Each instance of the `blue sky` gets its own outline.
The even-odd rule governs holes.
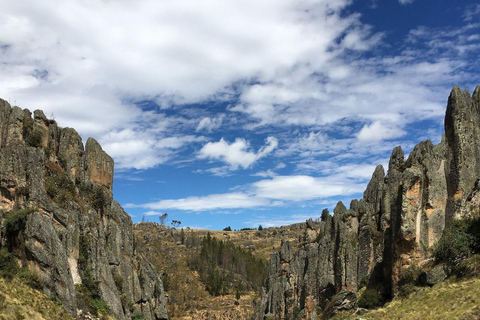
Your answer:
[[[430,139],[436,144],[442,137],[444,112],[449,91],[455,84],[471,91],[480,83],[480,4],[476,1],[378,0],[280,0],[72,1],[22,1],[0,0],[0,97],[30,110],[41,109],[62,126],[75,128],[84,139],[93,136],[116,161],[114,195],[136,222],[141,220],[158,221],[158,215],[167,212],[171,220],[180,220],[184,226],[216,229],[282,225],[319,217],[323,208],[333,208],[340,199],[348,205],[351,199],[360,198],[377,164],[387,165],[391,149],[400,144],[407,154],[421,140]]]

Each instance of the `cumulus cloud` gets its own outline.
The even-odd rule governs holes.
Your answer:
[[[203,136],[183,135],[172,137],[165,136],[153,133],[149,130],[135,130],[128,128],[117,131],[112,131],[105,135],[100,141],[104,150],[115,159],[115,165],[117,169],[129,168],[144,169],[150,168],[170,160],[178,150],[190,144],[202,142],[206,140]]]
[[[394,125],[389,125],[383,124],[379,121],[375,121],[369,125],[365,125],[360,131],[357,136],[359,141],[378,141],[385,140],[402,137],[407,133],[404,130],[400,129]]]
[[[217,142],[210,142],[204,145],[200,151],[199,150],[198,158],[203,159],[211,159],[223,161],[229,165],[234,170],[240,167],[245,169],[248,168],[260,159],[272,152],[278,145],[278,140],[274,137],[268,137],[266,140],[266,144],[256,152],[252,151],[247,151],[250,147],[248,142],[242,138],[237,138],[234,142],[230,143],[222,138]]]

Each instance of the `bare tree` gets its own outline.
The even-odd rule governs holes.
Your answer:
[[[169,214],[166,213],[162,214],[159,218],[161,225],[165,225],[168,220],[168,215]]]

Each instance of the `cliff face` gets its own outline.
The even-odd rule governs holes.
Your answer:
[[[327,212],[323,212],[321,222],[307,222],[306,235],[315,233],[316,237],[306,236],[304,242],[295,253],[288,242],[283,243],[280,251],[271,255],[267,285],[257,309],[257,319],[293,319],[299,316],[306,319],[316,319],[318,307],[325,308],[327,301],[335,297],[334,304],[335,309],[352,308],[356,300],[356,292],[360,283],[380,287],[384,296],[390,298],[395,295],[398,283],[405,269],[412,265],[420,265],[430,258],[428,249],[440,239],[446,224],[453,219],[479,215],[480,199],[480,85],[472,95],[456,86],[450,94],[445,119],[445,135],[440,143],[434,146],[430,141],[420,142],[405,161],[402,149],[398,147],[393,150],[386,176],[383,166],[377,166],[361,200],[352,200],[348,210],[341,202],[337,204],[332,218]]]
[[[76,314],[78,309],[88,309],[88,294],[96,295],[108,305],[112,315],[119,319],[129,319],[134,313],[142,313],[145,319],[168,319],[165,308],[166,299],[161,279],[152,266],[135,252],[131,218],[113,198],[112,192],[113,174],[113,161],[93,138],[89,138],[84,148],[81,138],[74,129],[58,127],[55,121],[47,119],[41,110],[35,111],[33,117],[30,111],[11,106],[5,101],[0,99],[0,220],[23,221],[16,217],[22,209],[29,208],[24,221],[17,229],[9,230],[2,224],[0,231],[1,245],[16,253],[20,264],[27,267],[39,277],[46,293],[57,296],[71,314]]]

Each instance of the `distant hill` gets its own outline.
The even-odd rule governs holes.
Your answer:
[[[271,254],[279,248],[282,241],[289,241],[301,244],[304,240],[305,223],[275,228],[270,228],[235,231],[197,230],[171,228],[157,223],[141,222],[134,225],[135,238],[137,251],[151,258],[152,262],[163,276],[165,288],[169,298],[167,308],[171,319],[183,320],[208,320],[212,319],[227,320],[244,320],[249,319],[253,316],[254,308],[254,300],[258,299],[261,287],[263,283],[258,280],[263,278],[267,262]],[[223,277],[219,290],[216,295],[209,287],[214,278],[208,278],[208,268],[198,268],[201,257],[202,249],[208,236],[215,239],[216,244],[222,243],[231,248],[230,253],[226,252],[225,257],[238,259],[239,268],[246,267],[240,263],[253,263],[251,258],[247,261],[246,257],[252,257],[256,259],[257,269],[251,269],[254,275],[253,279],[245,273],[239,272],[237,268],[223,267],[221,262],[212,264],[219,270],[217,277]],[[215,252],[206,251],[204,257]],[[218,259],[211,259],[212,263]],[[237,300],[237,290],[239,297]]]

